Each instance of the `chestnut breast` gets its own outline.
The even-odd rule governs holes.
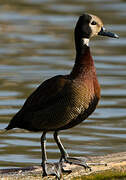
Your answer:
[[[68,80],[61,92],[57,98],[57,101],[51,106],[50,106],[47,108],[33,113],[32,117],[32,121],[34,128],[41,129],[43,128],[48,130],[61,129],[66,129],[67,126],[75,121],[73,125],[71,126],[73,126],[80,123],[80,120],[77,119],[79,115],[85,113],[85,109],[86,110],[89,108],[90,104],[95,96],[95,92],[93,79],[92,78],[88,80],[86,79],[82,81],[80,79],[78,80]],[[82,116],[81,121],[85,119]],[[36,118],[36,122],[35,120]]]
[[[73,105],[73,110],[77,112],[79,114],[74,118],[66,125],[59,129],[67,129],[72,127],[78,124],[82,121],[86,119],[96,108],[97,105],[100,98],[100,86],[97,79],[95,68],[93,65],[91,69],[90,67],[90,71],[88,68],[85,68],[84,73],[79,74],[75,80],[73,80],[72,89],[72,94],[71,99],[73,99],[74,107]]]

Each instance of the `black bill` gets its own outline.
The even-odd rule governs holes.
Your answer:
[[[102,27],[100,33],[99,31],[98,35],[111,37],[114,38],[118,38],[120,37],[116,34],[111,32],[106,31],[104,27]]]

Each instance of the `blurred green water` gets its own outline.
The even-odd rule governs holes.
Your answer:
[[[21,1],[17,0],[0,1],[0,88],[0,129],[4,128],[12,117],[20,108],[29,94],[44,80],[57,74],[64,74],[69,73],[73,65],[75,56],[73,30],[80,13],[86,12],[94,14],[100,17],[103,21],[106,28],[118,34],[121,39],[111,39],[103,37],[98,37],[92,40],[90,44],[95,63],[100,84],[101,84],[102,96],[100,103],[97,109],[89,119],[78,126],[69,130],[61,132],[61,137],[64,144],[70,154],[74,156],[100,155],[122,151],[126,151],[126,64],[126,10],[126,1],[116,0],[66,0],[62,1],[54,0],[25,0]],[[0,136],[0,167],[3,168],[9,167],[28,166],[41,163],[40,138],[41,134],[37,133],[25,132],[24,129]],[[52,161],[59,159],[59,152],[52,138],[52,134],[48,134],[47,152],[49,160]]]

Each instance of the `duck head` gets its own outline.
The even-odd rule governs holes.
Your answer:
[[[93,37],[98,35],[103,36],[107,36],[113,38],[119,38],[118,35],[117,35],[114,33],[106,31],[106,30],[103,25],[103,23],[100,18],[94,15],[90,14],[84,14],[80,16],[75,28],[75,41],[81,41],[79,40],[83,41],[84,44],[88,45],[89,41],[89,39]]]

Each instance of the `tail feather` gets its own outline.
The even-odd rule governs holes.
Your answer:
[[[4,129],[0,129],[0,134],[4,134],[5,133],[9,130],[13,129],[14,127],[13,121],[10,121],[9,125]]]
[[[9,130],[14,128],[12,124],[10,123],[5,129],[5,130]]]
[[[16,127],[17,127],[18,120],[19,120],[18,116],[18,112],[11,120],[8,125],[5,129],[8,130],[10,130]]]
[[[16,117],[15,115],[11,120],[7,127],[4,129],[9,130],[10,130],[16,127],[16,119],[15,121]]]

